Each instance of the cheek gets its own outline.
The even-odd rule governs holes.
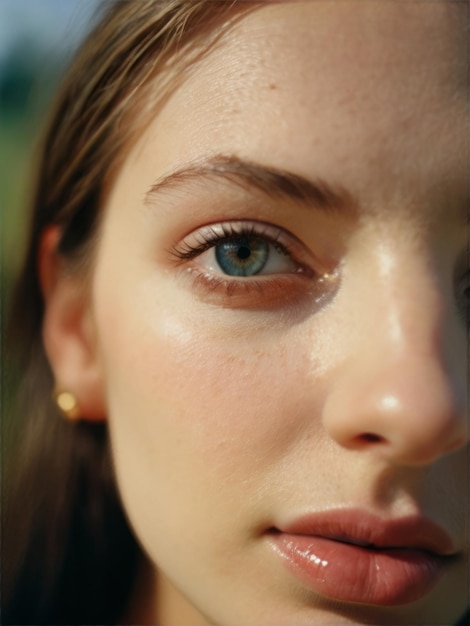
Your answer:
[[[253,460],[258,464],[271,461],[274,454],[282,455],[295,429],[295,423],[306,410],[300,408],[305,391],[299,383],[303,359],[287,339],[274,336],[232,338],[228,331],[213,332],[209,323],[201,323],[188,316],[175,317],[172,311],[159,310],[141,319],[126,312],[116,314],[115,324],[103,324],[102,335],[111,426],[117,438],[121,432],[123,452],[134,442],[137,453],[146,450],[155,457],[155,463],[171,461],[176,453],[192,455],[182,460],[190,471],[199,468],[230,474],[235,464],[241,473],[240,461],[246,458],[252,471]],[[152,324],[145,324],[150,316]]]
[[[207,525],[208,511],[216,508],[223,515],[222,507],[247,507],[254,502],[247,490],[248,483],[254,498],[293,450],[306,423],[312,432],[312,417],[318,414],[322,395],[318,389],[304,384],[306,367],[311,371],[311,355],[302,352],[305,342],[299,329],[285,332],[255,331],[247,327],[244,313],[233,313],[230,325],[220,325],[220,310],[204,314],[201,308],[181,302],[177,290],[164,282],[127,293],[121,280],[120,289],[113,289],[109,280],[102,282],[96,302],[96,319],[105,375],[110,430],[118,482],[128,513],[138,526],[143,518],[158,524],[168,524],[159,513],[164,507],[166,520],[186,519],[189,511]],[[229,481],[231,497],[221,505],[219,497]]]

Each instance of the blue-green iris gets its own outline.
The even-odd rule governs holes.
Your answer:
[[[223,242],[215,246],[215,253],[217,261],[220,267],[227,275],[234,276],[252,276],[258,274],[265,266],[269,257],[269,245],[264,239],[254,236],[251,237],[241,236],[235,239]]]

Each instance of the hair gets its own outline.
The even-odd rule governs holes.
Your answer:
[[[259,4],[259,0],[113,0],[81,47],[63,81],[42,143],[31,206],[30,234],[24,263],[13,297],[6,352],[8,370],[3,379],[10,416],[4,427],[8,442],[5,474],[3,540],[3,624],[114,624],[124,613],[134,584],[141,552],[124,515],[115,483],[106,424],[82,422],[71,424],[62,420],[52,399],[54,378],[45,353],[42,338],[44,303],[38,278],[37,259],[42,233],[51,225],[60,226],[59,254],[71,271],[85,272],[90,265],[104,197],[128,146],[145,127],[146,121],[195,61],[211,47],[237,14]],[[460,624],[468,623],[468,613]]]
[[[239,0],[113,0],[80,48],[63,81],[41,147],[32,202],[31,228],[25,261],[13,296],[7,346],[8,373],[3,380],[10,416],[4,427],[8,440],[6,470],[7,481],[3,493],[5,519],[3,525],[3,624],[114,624],[121,618],[129,599],[139,563],[140,550],[126,520],[115,485],[106,424],[85,422],[70,424],[61,418],[51,396],[55,381],[41,341],[44,304],[38,277],[37,262],[41,237],[47,227],[55,224],[61,229],[57,251],[70,270],[85,272],[91,260],[105,192],[125,153],[125,149],[145,127],[145,121],[191,67],[192,62],[209,49],[240,10]],[[242,5],[247,10],[257,2]]]

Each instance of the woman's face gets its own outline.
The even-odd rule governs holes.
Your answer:
[[[247,13],[189,73],[183,85],[169,98],[128,156],[107,201],[92,286],[91,309],[104,388],[117,478],[125,509],[142,545],[173,591],[208,622],[237,625],[454,623],[467,608],[468,538],[464,502],[468,468],[466,389],[468,289],[467,241],[468,205],[468,94],[464,5],[459,3],[317,2],[274,3]]]

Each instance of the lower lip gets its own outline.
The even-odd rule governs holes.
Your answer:
[[[303,583],[321,595],[341,601],[386,606],[394,606],[414,602],[429,593],[438,582],[444,571],[443,559],[418,549],[369,549],[321,537],[283,533],[270,534],[273,549],[281,556],[286,567]]]

